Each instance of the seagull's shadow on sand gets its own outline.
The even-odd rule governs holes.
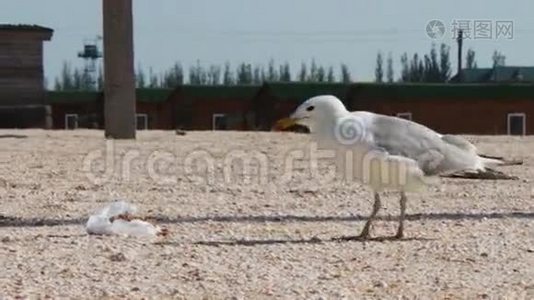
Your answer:
[[[362,221],[367,220],[368,215],[359,215],[336,216],[318,216],[296,215],[226,215],[201,216],[197,217],[183,216],[172,217],[159,215],[147,217],[149,219],[161,224],[190,224],[210,222],[235,223],[261,223],[270,222],[274,223],[297,222],[341,222]],[[504,219],[534,219],[534,212],[514,211],[510,212],[467,213],[426,213],[410,214],[406,215],[406,220],[410,221],[455,220],[481,220]],[[85,223],[88,217],[78,218],[57,219],[39,218],[21,218],[12,216],[0,215],[0,227],[32,227],[80,225]],[[377,216],[375,220],[390,221],[398,221],[398,216],[387,216]]]
[[[358,242],[362,243],[371,242],[385,242],[389,241],[396,242],[425,241],[431,241],[436,239],[417,237],[404,238],[400,239],[393,237],[374,237],[365,239],[361,239],[357,236],[352,236],[348,237],[344,236],[345,237],[337,237],[325,239],[322,239],[315,237],[308,239],[267,239],[263,240],[259,239],[241,239],[218,241],[203,241],[193,242],[197,245],[214,246],[216,247],[221,246],[247,246],[270,245],[297,244],[322,244],[332,242],[342,243],[345,242]]]
[[[25,135],[11,134],[0,134],[0,139],[3,138],[15,138],[19,139],[25,138],[29,137]]]
[[[317,216],[295,215],[220,215],[193,217],[187,216],[182,216],[172,217],[159,215],[153,216],[149,216],[148,219],[163,224],[190,224],[210,222],[233,223],[262,223],[269,222],[276,223],[299,222],[340,222],[363,221],[367,220],[368,215],[359,215],[337,216]],[[406,215],[406,220],[411,221],[461,220],[477,220],[510,219],[534,219],[534,212],[516,211],[509,212],[468,213],[428,213],[410,214]],[[4,215],[0,215],[0,227],[28,227],[59,226],[78,225],[85,224],[88,217],[80,218],[57,219],[37,218],[22,218]],[[387,216],[377,216],[375,220],[390,221],[398,221],[398,216]]]
[[[363,221],[367,220],[368,215],[328,216],[285,215],[266,215],[258,216],[244,215],[240,216],[232,215],[220,215],[193,217],[185,216],[172,217],[157,215],[148,217],[149,219],[162,224],[189,224],[210,222],[233,223],[261,223],[270,222],[275,223],[298,222],[340,222]],[[411,221],[454,220],[476,220],[509,219],[534,219],[534,212],[514,211],[510,212],[472,213],[428,213],[410,214],[406,215],[406,220]],[[64,226],[85,224],[87,218],[52,219],[40,218],[22,218],[4,215],[0,215],[0,227],[32,227],[55,226]],[[398,221],[398,216],[377,216],[375,220],[390,221]]]
[[[264,215],[260,216],[248,215],[218,215],[212,216],[191,217],[187,216],[170,217],[166,216],[152,216],[148,218],[159,224],[192,224],[210,222],[245,223],[260,223],[323,222],[341,222],[362,221],[366,220],[368,216],[361,215],[339,216],[317,216],[295,215]],[[193,244],[209,246],[246,246],[296,244],[313,244],[349,242],[353,241],[362,243],[373,242],[388,242],[432,241],[433,239],[418,237],[398,239],[391,237],[378,237],[367,239],[359,239],[355,237],[338,237],[323,239],[315,237],[307,239],[238,239],[193,242]],[[515,211],[511,212],[469,213],[424,213],[407,215],[406,219],[410,221],[433,220],[482,220],[505,219],[525,219],[530,220],[534,219],[534,212],[524,212]],[[56,219],[36,218],[22,218],[0,215],[0,227],[29,227],[82,225],[88,220],[85,218]],[[391,221],[398,221],[398,216],[377,216],[376,220]],[[158,244],[167,245],[176,245],[183,244],[183,242],[163,241]]]
[[[292,222],[337,222],[366,221],[369,217],[366,215],[354,214],[356,215],[338,216],[317,216],[295,215],[265,215],[257,216],[245,215],[241,216],[229,215],[201,216],[202,217],[179,217],[175,218],[164,216],[158,216],[149,218],[161,223],[192,223],[215,222],[250,223],[256,223],[271,222],[275,223]],[[498,219],[534,219],[534,212],[527,212],[514,211],[510,212],[467,213],[427,213],[407,214],[405,219],[409,221],[434,220],[475,220]],[[391,215],[376,216],[376,220],[389,221],[398,221],[400,217]]]

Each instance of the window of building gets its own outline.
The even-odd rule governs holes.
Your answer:
[[[525,135],[526,133],[526,114],[524,113],[509,113],[507,117],[507,129],[508,135]]]
[[[397,112],[396,117],[405,119],[410,120],[412,120],[412,113],[410,112],[401,112],[403,113],[398,113]]]
[[[136,114],[136,129],[139,130],[144,130],[148,129],[148,115],[146,114]]]
[[[73,130],[78,128],[78,114],[65,114],[65,129],[68,129]]]
[[[226,130],[227,128],[227,118],[226,114],[213,114],[212,121],[212,129],[215,130]]]

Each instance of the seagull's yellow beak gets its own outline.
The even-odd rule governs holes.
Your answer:
[[[297,119],[289,118],[284,118],[279,120],[274,124],[274,125],[272,129],[275,131],[279,131],[284,130],[292,126],[297,125]]]

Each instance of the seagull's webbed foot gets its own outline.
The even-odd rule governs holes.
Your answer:
[[[337,240],[346,241],[357,241],[366,240],[370,239],[370,234],[371,220],[368,220],[364,227],[364,228],[360,234],[359,235],[351,236],[343,236],[337,239]]]
[[[369,239],[370,237],[371,220],[372,219],[368,220],[360,234],[357,237],[362,240],[365,239]]]
[[[404,234],[402,229],[400,227],[399,229],[395,235],[393,237],[396,239],[400,239],[404,238]]]
[[[405,215],[407,199],[405,192],[401,192],[400,205],[400,212],[399,223],[396,235],[393,237],[396,239],[402,239],[404,236],[404,227]]]

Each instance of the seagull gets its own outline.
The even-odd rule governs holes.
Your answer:
[[[463,137],[438,133],[425,126],[409,120],[365,111],[348,111],[339,99],[329,94],[310,98],[297,107],[290,117],[282,119],[276,122],[273,129],[279,131],[298,125],[307,126],[313,139],[318,144],[320,149],[334,150],[337,162],[341,159],[346,179],[358,181],[371,187],[374,194],[374,202],[372,211],[363,229],[356,239],[369,239],[372,223],[381,207],[380,191],[392,190],[400,193],[400,215],[398,227],[394,239],[404,238],[404,225],[407,200],[406,192],[417,192],[426,187],[437,176],[463,171],[483,172],[494,166],[505,164],[503,160],[477,154],[477,148]]]

